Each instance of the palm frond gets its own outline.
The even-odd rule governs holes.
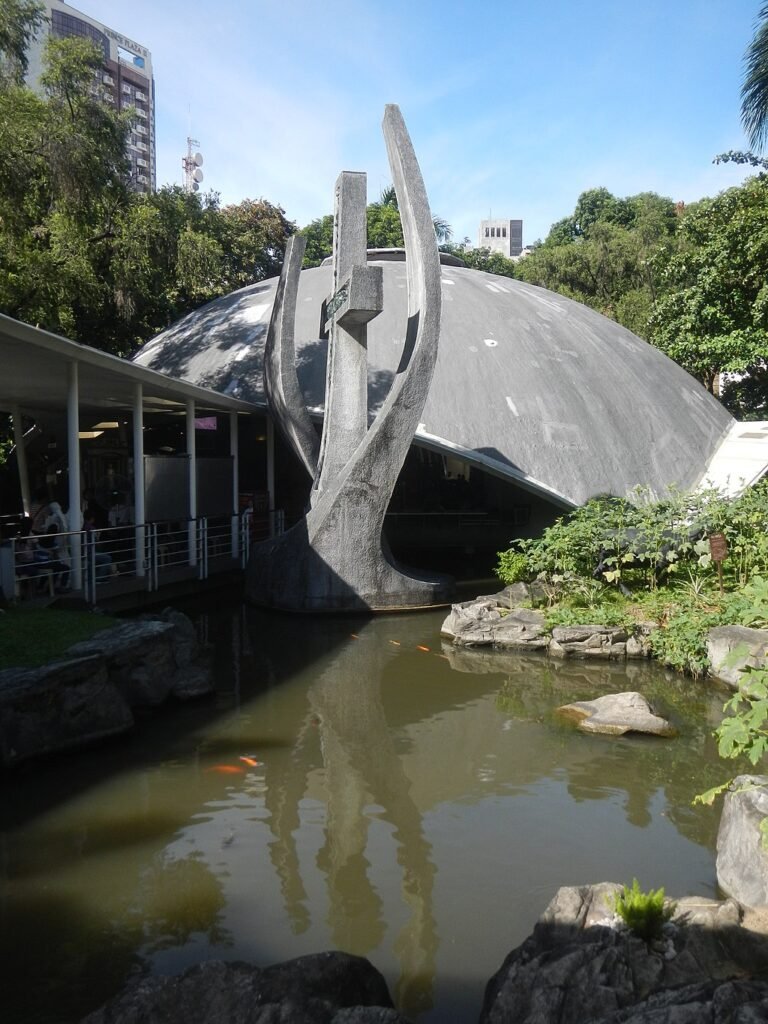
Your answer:
[[[761,150],[768,140],[768,3],[764,3],[759,12],[754,36],[745,54],[745,77],[741,92],[741,113],[742,123],[751,147],[756,150]]]

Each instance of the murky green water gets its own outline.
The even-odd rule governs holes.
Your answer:
[[[0,937],[3,1015],[5,1023],[75,1021],[114,992],[131,971],[175,972],[210,956],[267,963],[333,947],[368,956],[385,975],[398,1006],[424,1023],[476,1020],[485,983],[510,949],[526,936],[558,885],[639,878],[643,887],[665,885],[669,893],[714,895],[715,812],[691,808],[692,796],[726,775],[709,737],[724,698],[701,684],[682,681],[651,665],[618,666],[553,663],[544,658],[455,651],[438,638],[443,612],[362,620],[290,618],[224,608],[200,617],[200,626],[216,646],[219,688],[215,701],[174,709],[143,723],[129,739],[2,778]],[[588,737],[552,714],[559,704],[625,689],[642,690],[681,730],[677,739]]]

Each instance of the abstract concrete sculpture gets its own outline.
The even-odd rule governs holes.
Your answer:
[[[322,310],[322,328],[329,333],[324,424],[319,444],[296,377],[293,329],[304,239],[296,236],[289,243],[270,325],[265,355],[265,388],[273,418],[313,479],[309,510],[303,519],[284,534],[253,547],[245,587],[250,601],[272,607],[305,611],[378,610],[424,606],[447,600],[451,581],[444,577],[418,578],[395,566],[381,539],[385,513],[426,401],[437,355],[441,305],[440,265],[434,230],[423,181],[399,107],[386,106],[383,128],[403,229],[407,258],[408,316],[401,359],[388,394],[372,423],[368,424],[366,323],[382,310],[382,270],[366,263],[366,175],[344,171],[337,180],[334,224],[333,293]]]

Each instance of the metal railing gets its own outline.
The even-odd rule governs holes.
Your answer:
[[[185,579],[206,580],[210,575],[247,566],[252,540],[252,516],[247,512],[239,516],[203,517],[193,520],[157,522],[64,533],[12,537],[0,543],[0,585],[7,599],[53,596],[58,592],[79,592],[92,605],[100,594],[142,589],[153,592],[165,584]],[[273,530],[284,531],[284,519],[281,510],[271,514]]]

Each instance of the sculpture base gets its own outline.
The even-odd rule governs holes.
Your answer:
[[[249,603],[285,611],[317,613],[406,611],[444,605],[451,602],[455,584],[452,577],[435,574],[416,574],[389,561],[380,547],[371,548],[360,545],[359,538],[350,546],[335,547],[332,558],[315,543],[310,547],[305,520],[282,535],[256,545],[252,548],[246,573],[245,595]]]

